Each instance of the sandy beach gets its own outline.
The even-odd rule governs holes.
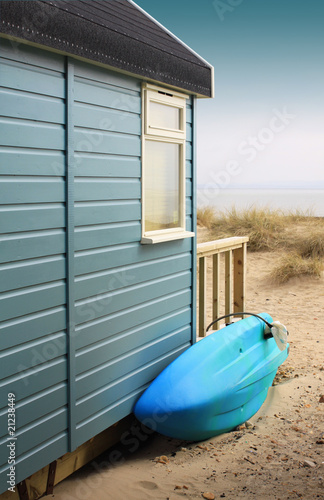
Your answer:
[[[306,277],[295,278],[284,285],[275,285],[269,278],[269,273],[279,256],[279,252],[248,253],[247,284],[247,310],[258,313],[267,312],[275,319],[285,324],[289,330],[290,354],[285,363],[280,367],[273,386],[269,390],[266,401],[257,414],[239,428],[229,433],[198,443],[187,442],[167,438],[147,430],[135,422],[121,443],[111,449],[55,487],[53,495],[45,497],[57,500],[87,499],[136,500],[175,500],[180,498],[195,499],[265,499],[281,500],[301,498],[311,500],[324,498],[324,344],[323,323],[324,301],[324,276],[318,279]]]

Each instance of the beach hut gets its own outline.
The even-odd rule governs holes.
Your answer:
[[[196,98],[211,98],[213,93],[213,70],[210,65],[130,0],[70,1],[0,1],[0,231],[1,263],[0,267],[1,431],[0,493],[14,490],[19,482],[21,498],[29,498],[25,479],[41,469],[51,482],[57,460],[93,439],[131,413],[135,402],[151,380],[167,365],[195,341],[195,281],[196,255],[195,226],[195,162]]]

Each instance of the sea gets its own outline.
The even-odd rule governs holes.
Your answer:
[[[287,213],[299,211],[306,215],[310,215],[318,217],[324,217],[324,189],[264,189],[254,188],[248,189],[244,188],[229,189],[198,186],[197,195],[197,208],[212,207],[217,211],[225,211],[234,207],[239,210],[252,207],[265,208],[272,210],[279,209]]]

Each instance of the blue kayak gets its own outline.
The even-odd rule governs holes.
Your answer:
[[[278,368],[288,356],[289,343],[283,350],[279,350],[274,338],[265,338],[265,324],[261,319],[252,316],[231,324],[222,329],[212,333],[189,348],[162,371],[141,396],[134,407],[135,416],[148,427],[167,436],[186,440],[199,441],[231,430],[243,423],[257,412],[265,400]],[[259,315],[271,324],[273,320],[267,313]]]

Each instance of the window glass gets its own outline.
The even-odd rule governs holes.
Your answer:
[[[143,132],[142,139],[142,231],[141,244],[152,244],[192,237],[194,233],[186,230],[186,198],[185,189],[186,177],[185,162],[186,140],[186,96],[175,91],[167,91],[148,83],[143,83],[142,89],[142,128]]]
[[[153,231],[174,228],[181,226],[180,217],[180,178],[180,144],[170,143],[161,141],[147,140],[145,143],[145,150],[147,169],[146,167],[145,190],[145,231]]]
[[[156,128],[162,128],[169,129],[180,130],[180,112],[181,112],[179,108],[151,101],[150,104],[150,126]]]

